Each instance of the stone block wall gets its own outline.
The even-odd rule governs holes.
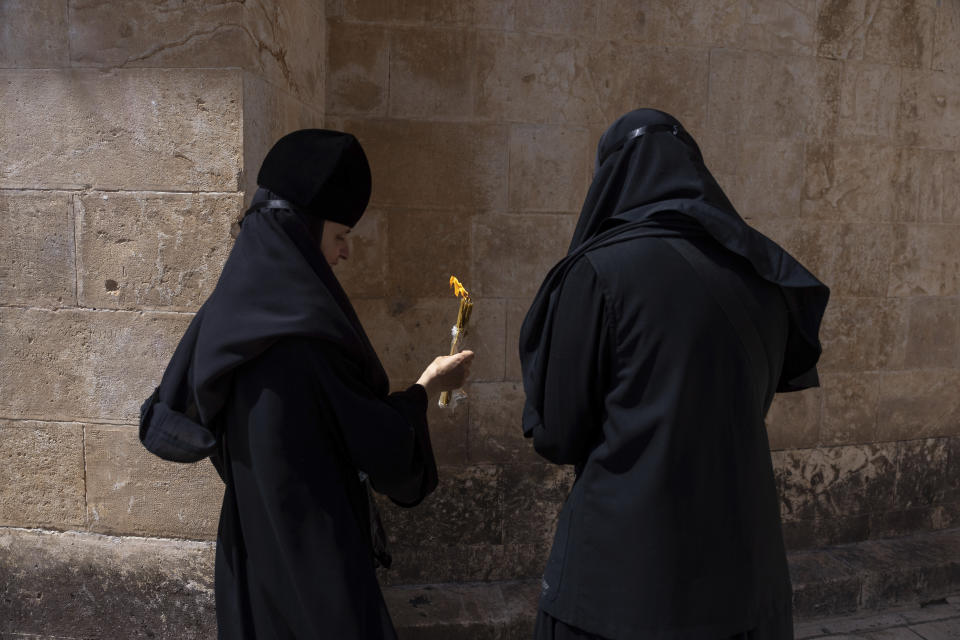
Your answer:
[[[355,232],[357,256],[338,271],[397,387],[413,381],[428,356],[443,349],[456,306],[445,287],[448,275],[455,272],[474,293],[476,325],[470,340],[478,354],[467,405],[431,416],[442,481],[437,493],[412,513],[384,506],[398,561],[384,579],[396,583],[537,577],[571,474],[541,462],[518,433],[522,393],[516,348],[519,326],[544,273],[564,254],[591,176],[595,143],[608,124],[633,107],[654,106],[676,114],[702,145],[708,164],[746,219],[790,250],[833,288],[823,328],[822,389],[777,397],[768,422],[789,547],[802,548],[960,525],[956,470],[960,462],[960,302],[957,286],[960,211],[954,179],[960,160],[956,130],[960,122],[960,7],[938,1],[672,2],[384,2],[376,0],[329,0],[328,20],[327,122],[356,133],[370,154],[374,177],[372,207]]]
[[[101,589],[84,615],[103,610],[113,584],[118,594],[144,594],[159,580],[171,606],[196,618],[191,638],[209,635],[210,547],[223,488],[210,465],[165,464],[141,449],[135,430],[139,402],[150,392],[192,314],[212,288],[230,246],[229,225],[248,199],[262,155],[277,137],[294,128],[322,125],[354,132],[366,147],[375,179],[371,207],[353,234],[352,259],[336,268],[397,389],[411,383],[433,356],[446,350],[457,304],[445,284],[453,272],[470,288],[476,303],[468,345],[478,351],[467,401],[453,410],[430,409],[431,428],[441,473],[440,488],[411,512],[383,505],[396,563],[381,579],[393,585],[537,578],[572,474],[539,460],[518,432],[522,393],[516,347],[520,322],[545,273],[565,252],[590,179],[597,137],[621,113],[645,105],[678,115],[699,142],[712,170],[746,219],[794,253],[834,290],[823,328],[822,388],[778,397],[767,419],[789,547],[802,548],[960,525],[960,127],[960,4],[944,0],[710,0],[704,1],[536,0],[252,0],[214,3],[86,0],[5,0],[0,3],[0,557],[4,602],[17,602],[0,632],[67,633],[71,617],[44,627],[50,606],[24,592],[30,567],[47,566],[44,591],[55,601],[58,570],[95,576]],[[166,621],[165,601],[145,599],[143,619]],[[163,572],[162,548],[189,560]],[[86,620],[75,632],[93,634],[97,623]],[[72,549],[87,549],[72,567]]]
[[[211,291],[231,246],[230,225],[242,210],[264,152],[279,135],[294,128],[323,125],[326,39],[325,7],[311,0],[265,0],[219,3],[82,0],[11,0],[0,3],[0,384],[0,529],[10,528],[5,551],[16,552],[16,527],[167,538],[208,539],[215,536],[222,486],[211,464],[177,465],[152,457],[139,444],[136,427],[140,402],[150,393],[193,313]],[[70,542],[53,534],[43,539],[53,546]]]

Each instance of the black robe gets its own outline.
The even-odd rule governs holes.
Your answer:
[[[764,418],[775,393],[816,384],[817,332],[827,289],[781,249],[743,223],[704,166],[697,146],[672,118],[658,112],[640,110],[618,121],[601,140],[597,170],[567,257],[549,273],[521,329],[520,351],[527,399],[522,427],[540,454],[554,463],[576,465],[577,478],[561,513],[543,581],[540,609],[561,623],[609,639],[716,640],[763,627],[778,639],[791,637],[791,591]],[[637,128],[650,125],[652,130],[636,136]]]
[[[437,473],[426,422],[427,397],[420,385],[390,395],[389,381],[347,298],[318,249],[299,208],[260,189],[212,294],[200,309],[177,348],[158,388],[141,409],[140,437],[147,449],[166,459],[190,463],[210,455],[226,485],[217,542],[216,581],[217,615],[221,638],[334,638],[374,640],[396,637],[374,574],[375,559],[387,564],[379,521],[369,500],[368,483],[402,506],[414,506],[437,486]]]
[[[374,488],[404,504],[417,504],[436,481],[426,421],[427,396],[419,385],[383,398],[372,393],[350,371],[350,363],[324,349],[314,339],[285,337],[236,373],[225,414],[222,462],[226,484],[217,542],[216,575],[217,619],[221,638],[391,638],[395,636],[376,578],[370,550],[367,494],[356,470],[365,469]]]

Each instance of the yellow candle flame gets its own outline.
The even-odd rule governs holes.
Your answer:
[[[461,297],[465,300],[470,300],[469,294],[465,288],[455,276],[451,275],[449,283],[450,283],[450,287],[454,289],[454,297]]]

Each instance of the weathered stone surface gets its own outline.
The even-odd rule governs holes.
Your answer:
[[[75,533],[52,533],[0,529],[0,614],[11,637],[39,634],[44,637],[101,637],[107,628],[117,640],[148,637],[206,638],[215,636],[213,601],[213,544],[183,541],[130,539]],[[954,592],[960,584],[957,575],[958,530],[787,554],[794,591],[794,611],[800,621],[868,609],[935,600]],[[529,637],[539,589],[539,579],[495,580],[481,584],[428,584],[410,581],[421,586],[386,586],[384,596],[402,638],[465,638],[517,639]],[[474,548],[457,558],[464,567],[473,556],[501,567],[524,556],[516,547],[501,546],[493,553]],[[931,610],[901,614],[914,624],[935,625],[939,617]],[[846,633],[841,621],[817,620],[822,633]],[[393,569],[380,576],[389,585]],[[798,637],[805,637],[801,623]]]
[[[71,1],[70,43],[73,65],[82,67],[239,68],[251,70],[270,79],[273,84],[306,100],[322,100],[325,39],[323,7],[305,0],[270,0],[246,7],[241,3],[183,4],[158,11],[151,3],[134,0],[126,3],[124,11],[118,13],[111,3],[98,0]]]
[[[660,48],[626,43],[616,40],[588,48],[584,72],[595,106],[589,113],[589,119],[577,122],[596,122],[605,128],[624,113],[642,107],[655,107],[670,113],[680,120],[695,137],[706,128],[706,113],[708,102],[709,61],[708,52],[702,49],[678,49],[668,44]]]
[[[435,550],[446,545],[499,545],[503,543],[503,511],[500,490],[500,468],[493,465],[475,465],[466,467],[440,467],[439,472],[440,484],[434,493],[429,496],[415,509],[403,509],[378,496],[382,517],[390,545],[397,550],[422,548]]]
[[[510,143],[509,208],[513,211],[534,212],[579,212],[592,178],[596,141],[588,128],[548,126],[517,126],[511,128]]]
[[[0,485],[4,488],[0,496],[0,525],[27,527],[82,527],[85,523],[84,494],[83,426],[75,423],[56,423],[0,420]]]
[[[849,372],[878,370],[896,363],[902,363],[905,351],[907,320],[906,300],[893,298],[849,298],[837,297],[831,299],[826,311],[821,329],[823,352],[819,366],[822,372],[844,371]]]
[[[438,398],[430,398],[428,405],[428,421],[432,445],[438,466],[463,466],[469,464],[467,447],[469,418],[470,408],[468,403],[459,402],[444,408],[439,407]]]
[[[896,539],[872,541],[837,548],[831,553],[850,566],[861,575],[860,583],[859,604],[862,608],[877,609],[907,602],[917,602],[924,598],[942,596],[951,593],[951,572],[956,566],[956,549],[948,542],[952,537],[948,532]]]
[[[99,533],[126,534],[197,539],[213,539],[216,535],[223,492],[223,484],[212,464],[207,460],[194,464],[184,464],[164,461],[147,451],[140,442],[135,427],[87,426],[84,444],[86,466],[87,518],[90,529]]]
[[[241,158],[241,73],[234,70],[139,69],[105,72],[82,70],[0,71],[0,111],[6,115],[0,122],[0,139],[5,140],[0,154],[0,188],[80,188],[182,191],[186,190],[237,191]]]
[[[7,308],[0,308],[0,342],[5,346],[0,355],[0,416],[62,420],[111,420],[135,423],[139,416],[139,406],[158,382],[169,358],[191,319],[187,314],[71,310],[47,311]]]
[[[230,229],[242,206],[240,195],[94,193],[78,197],[75,203],[78,253],[78,296],[82,307],[140,309],[151,308],[181,311],[195,311],[213,290],[232,245]]]
[[[343,0],[343,14],[345,18],[366,21],[391,22],[404,24],[453,25],[500,29],[511,29],[514,24],[514,3],[500,0],[480,0],[473,2],[463,2],[459,0],[406,0],[402,3],[389,0]]]
[[[960,223],[960,183],[953,178],[960,173],[960,154],[955,151],[944,151],[910,148],[901,151],[901,173],[909,175],[910,187],[903,195],[904,204],[901,219],[907,221],[946,223]]]
[[[532,293],[529,298],[514,298],[506,301],[507,322],[506,327],[506,359],[505,380],[512,381],[521,381],[521,369],[518,351],[520,329],[530,307],[532,299]]]
[[[538,578],[542,575],[549,549],[536,545],[474,544],[390,549],[394,562],[389,571],[378,570],[380,584],[389,585],[422,584],[439,581],[451,582],[508,581]]]
[[[126,66],[159,67],[251,67],[256,55],[256,48],[243,24],[243,3],[184,3],[166,6],[162,11],[153,3],[140,0],[126,1],[121,12],[113,2],[99,0],[70,0],[70,47],[71,63],[75,66],[118,67]]]
[[[379,26],[361,25],[330,21],[328,25],[329,48],[327,55],[328,68],[326,106],[329,113],[344,114],[361,114],[373,116],[387,116],[389,43],[387,31]]]
[[[956,225],[946,226],[935,224],[908,224],[896,227],[897,242],[891,261],[888,295],[899,296],[919,295],[948,296],[960,295],[960,233],[955,233]]]
[[[448,355],[451,338],[451,327],[456,323],[458,303],[452,295],[448,298],[416,299],[401,298],[389,299],[363,299],[354,301],[354,306],[395,388],[404,388],[418,379],[420,374],[437,355]],[[475,351],[476,355],[471,371],[470,381],[502,380],[504,367],[504,333],[505,313],[503,302],[498,300],[474,298],[474,306],[462,347]]]
[[[960,621],[954,618],[946,620],[934,621],[917,625],[910,628],[915,630],[919,637],[929,640],[950,640],[954,638],[960,637]]]
[[[800,521],[812,521],[815,516],[815,496],[810,489],[810,483],[805,479],[808,475],[804,469],[805,460],[811,449],[797,450],[771,451],[771,457],[776,483],[781,499],[781,520],[785,523]]]
[[[933,368],[937,367],[960,368],[960,298],[919,297],[909,300],[909,322],[904,363],[907,368]]]
[[[766,53],[725,50],[713,50],[710,57],[710,90],[708,127],[739,134],[748,134],[760,137],[793,138],[824,133],[836,125],[836,102],[839,97],[839,67],[828,62],[805,57],[774,56]]]
[[[866,142],[848,143],[842,142],[808,143],[804,160],[804,187],[801,210],[804,217],[863,223],[904,219],[917,204],[910,176],[902,174],[898,150],[889,145]]]
[[[365,149],[373,176],[372,203],[377,206],[392,206],[424,208],[504,209],[506,202],[507,129],[498,125],[373,120],[367,121],[343,120],[344,129],[355,134]],[[471,144],[464,146],[463,140],[469,140]]]
[[[576,223],[576,217],[567,215],[525,214],[521,215],[490,215],[473,218],[473,273],[476,283],[474,287],[478,295],[505,297],[531,296],[536,293],[549,269],[565,255]]]
[[[468,638],[472,640],[509,640],[529,637],[533,629],[540,584],[536,580],[512,583],[427,585],[422,587],[399,587],[385,591],[384,596],[395,626],[403,639],[420,640],[439,640],[447,638]]]
[[[0,4],[0,68],[35,68],[66,67],[69,62],[69,46],[67,37],[68,15],[68,0],[6,0]]]
[[[525,396],[521,385],[514,382],[479,383],[471,385],[470,421],[468,443],[469,459],[474,463],[535,462],[539,460],[533,449],[531,440],[522,437],[521,422],[522,412]]]
[[[960,72],[960,5],[950,2],[940,2],[936,4],[934,45],[932,65],[934,70],[956,73]]]
[[[709,160],[710,154],[721,159],[716,166],[723,172],[715,175],[739,213],[752,225],[762,220],[788,218],[798,215],[804,176],[804,156],[802,143],[789,139],[723,138],[716,149],[710,148],[719,141],[716,135],[709,135],[699,142],[712,146],[701,148],[705,158]]]
[[[950,437],[947,442],[948,452],[947,474],[945,482],[947,488],[944,498],[945,502],[952,503],[960,503],[960,437]],[[960,517],[960,511],[956,511],[956,515]]]
[[[826,373],[821,378],[824,402],[824,416],[819,441],[823,444],[831,445],[864,443],[873,442],[876,438],[880,375],[876,373],[859,372],[857,373]]]
[[[76,304],[76,276],[74,230],[71,196],[67,193],[49,192],[5,192],[0,192],[0,300],[5,304],[28,304],[32,306],[56,306]]]
[[[549,551],[552,546],[560,511],[572,486],[574,477],[572,467],[548,464],[541,462],[505,465],[501,477],[504,506],[504,539],[505,543],[532,544]]]
[[[209,543],[132,538],[119,538],[70,532],[58,533],[0,529],[0,615],[3,629],[22,634],[75,638],[180,638],[187,640],[213,638],[216,634],[213,585],[214,545]]]
[[[325,101],[326,54],[327,50],[325,10],[324,4],[313,0],[262,0],[254,4],[245,4],[244,19],[244,28],[252,42],[256,57],[253,70],[264,77],[274,86],[282,88],[305,103],[314,105],[322,112]]]
[[[791,553],[788,557],[791,580],[793,587],[793,603],[794,615],[800,618],[805,618],[856,611],[859,582],[857,575],[847,566],[827,553],[812,551]]]
[[[702,47],[731,45],[736,42],[743,22],[743,10],[740,3],[733,0],[710,0],[697,2],[660,0],[639,4],[630,0],[602,0],[598,20],[598,34],[614,38],[676,46]]]
[[[834,516],[815,519],[811,521],[795,521],[789,520],[783,522],[783,532],[785,545],[788,550],[809,549],[861,541],[870,537],[870,526],[871,514],[864,513],[851,516],[841,517]]]
[[[478,77],[476,113],[480,118],[531,123],[561,123],[582,124],[597,121],[599,105],[586,60],[587,50],[583,42],[575,38],[531,35],[518,33],[484,33],[478,37]]]
[[[519,31],[586,35],[591,35],[596,31],[598,6],[602,0],[564,0],[545,3],[539,0],[517,0],[515,28]]]
[[[902,70],[898,67],[881,64],[863,63],[848,61],[844,63],[840,99],[840,107],[838,133],[843,136],[864,137],[874,137],[884,139],[891,139],[895,136],[898,112],[900,104],[900,82]]]
[[[878,438],[882,440],[899,440],[960,435],[960,394],[955,393],[960,386],[960,371],[938,369],[887,372],[882,374],[880,384],[878,422]]]
[[[774,219],[757,222],[757,228],[773,239],[794,256],[822,281],[829,284],[833,296],[881,297],[887,294],[889,282],[888,266],[895,247],[894,226],[883,224],[840,224],[802,220],[789,220]]]
[[[783,520],[811,520],[815,517],[832,518],[874,511],[888,510],[893,507],[897,452],[895,446],[869,444],[774,452],[773,457],[775,473],[781,488]]]
[[[938,149],[953,150],[960,148],[960,87],[955,79],[956,75],[935,71],[904,73],[902,82],[899,130],[901,141],[909,145]]]
[[[334,268],[335,275],[351,299],[384,297],[392,293],[387,283],[388,273],[388,215],[383,211],[368,209],[348,235],[349,249],[349,258],[345,261],[340,261]],[[436,294],[436,286],[432,292]]]
[[[820,4],[817,24],[818,38],[818,55],[825,57],[859,59],[911,67],[929,68],[932,52],[933,28],[933,7],[923,0],[911,0],[904,2],[894,2],[887,0],[857,0],[853,2],[829,0]]]
[[[476,32],[466,30],[404,29],[392,31],[390,38],[389,107],[390,116],[400,118],[463,119],[472,116],[474,100],[474,82],[477,62],[476,47]]]
[[[744,23],[739,40],[746,48],[800,55],[810,55],[815,51],[816,31],[816,0],[804,0],[800,2],[793,2],[789,0],[748,0],[744,8]]]
[[[243,80],[243,159],[244,168],[240,182],[245,194],[245,204],[249,204],[257,187],[256,178],[260,167],[267,152],[280,137],[294,130],[304,128],[322,128],[324,124],[324,101],[303,102],[287,91],[279,89],[260,76],[245,70],[242,74]]]
[[[919,531],[925,531],[936,530],[946,528],[939,523],[944,519],[945,510],[943,506],[926,506],[913,508],[874,513],[869,515],[869,538],[878,539],[903,536],[913,534]]]
[[[427,297],[442,295],[447,291],[450,275],[456,275],[472,294],[472,288],[470,216],[468,212],[452,211],[425,211],[392,209],[387,212],[387,225],[389,229],[388,260],[389,267],[386,276],[386,294],[392,296],[414,297],[419,296]]]
[[[908,509],[916,507],[928,507],[942,502],[947,488],[948,440],[944,438],[937,439],[913,440],[899,443],[899,453],[895,505],[899,509]]]
[[[775,396],[765,420],[771,450],[810,447],[817,443],[823,423],[823,390],[816,388],[785,394],[779,394]]]

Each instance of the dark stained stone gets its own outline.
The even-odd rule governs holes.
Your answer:
[[[549,547],[552,543],[559,513],[573,483],[573,471],[571,467],[563,467],[550,464],[517,464],[504,466],[501,478],[501,493],[504,503],[504,539],[505,543],[531,544]]]
[[[785,544],[788,550],[796,550],[809,549],[832,545],[852,543],[866,539],[869,535],[869,514],[858,514],[854,516],[818,519],[811,521],[792,521],[783,523]]]
[[[840,614],[855,611],[858,605],[859,579],[855,571],[826,552],[821,551],[794,552],[788,556],[791,580],[793,587],[793,608],[795,618],[806,618]]]
[[[213,593],[214,546],[210,543],[134,538],[122,538],[68,532],[60,533],[8,529],[0,532],[0,628],[24,634],[37,634],[76,638],[102,637],[105,629],[115,629],[117,639],[154,638],[208,639],[216,635]]]
[[[952,503],[960,502],[960,437],[948,438],[947,445],[947,472],[944,481],[946,489],[944,493],[944,501]]]
[[[912,507],[927,507],[941,502],[947,489],[948,457],[948,439],[944,438],[908,441],[899,443],[899,456],[896,489],[896,506],[901,509],[908,509]]]
[[[463,582],[492,581],[539,578],[542,574],[549,550],[548,546],[524,544],[479,544],[475,545],[451,545],[411,548],[392,548],[393,566],[388,570],[377,570],[381,584],[388,585],[420,584],[436,582]]]
[[[385,597],[399,635],[406,640],[446,640],[452,638],[461,638],[465,640],[508,640],[531,637],[539,588],[539,580],[461,585],[428,585],[417,587],[398,587],[385,590]]]
[[[496,545],[502,543],[502,501],[499,492],[500,468],[491,464],[465,467],[443,467],[439,469],[440,483],[437,489],[414,509],[405,509],[394,505],[382,496],[378,496],[381,514],[392,550],[422,548],[434,548],[445,545],[470,545],[483,544]]]
[[[892,508],[896,475],[896,444],[877,444],[855,445],[774,452],[773,459],[775,475],[782,502],[781,514],[784,521],[813,520],[833,520]]]

